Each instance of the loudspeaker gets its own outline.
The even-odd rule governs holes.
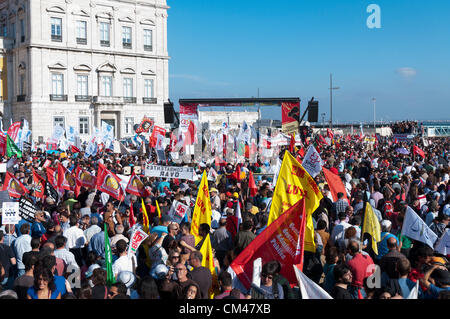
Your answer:
[[[318,101],[309,101],[308,104],[308,122],[318,122]]]
[[[164,103],[164,118],[165,124],[170,124],[174,123],[174,112],[173,103],[169,101],[168,103]]]

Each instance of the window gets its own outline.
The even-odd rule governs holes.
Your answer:
[[[20,19],[20,30],[21,38],[21,42],[24,42],[25,40],[25,29],[24,20],[22,19]]]
[[[54,117],[54,126],[57,126],[58,125],[64,128],[65,128],[65,121],[64,117]]]
[[[133,134],[134,118],[132,117],[126,117],[125,120],[125,134]]]
[[[2,21],[1,26],[1,32],[3,37],[7,37],[8,36],[7,31],[8,33],[7,25],[6,21]]]
[[[12,23],[11,26],[11,37],[14,41],[15,44],[16,36],[16,32],[15,23]]]
[[[86,44],[87,42],[87,22],[85,21],[77,21],[77,43],[80,44]]]
[[[152,51],[152,30],[146,29],[144,31],[144,50],[148,51]]]
[[[51,18],[51,35],[52,41],[61,42],[62,40],[62,19],[60,18]]]
[[[112,96],[112,76],[101,76],[100,81],[101,81],[100,86],[101,84],[100,88],[101,96]]]
[[[63,74],[53,73],[52,76],[52,94],[54,95],[61,96],[64,94],[63,79]]]
[[[83,134],[88,135],[89,133],[89,118],[87,117],[80,117],[79,120],[79,130],[80,134]]]
[[[122,29],[123,47],[126,48],[131,48],[132,46],[132,31],[131,27],[123,27]]]
[[[147,79],[145,80],[144,81],[144,97],[149,98],[153,98],[154,96],[154,89],[153,91],[154,85],[153,86],[154,82],[152,79]]]
[[[25,74],[20,74],[19,87],[19,95],[24,96],[25,94]]]
[[[110,24],[105,22],[101,22],[100,25],[100,41],[102,46],[109,46],[110,44]]]
[[[75,100],[78,101],[89,101],[90,97],[87,95],[89,95],[88,90],[88,76],[86,75],[77,75],[77,95],[75,96]]]
[[[133,97],[133,79],[131,78],[124,78],[123,83],[123,96],[126,97]]]

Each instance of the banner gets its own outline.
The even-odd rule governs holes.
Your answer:
[[[183,221],[183,219],[188,211],[189,211],[189,206],[182,203],[176,200],[174,200],[168,214],[172,221],[173,221],[179,224]]]
[[[423,219],[418,216],[413,209],[408,206],[406,212],[402,228],[401,234],[415,240],[422,242],[426,244],[432,248],[434,248],[434,244],[438,238],[436,234],[428,227]]]
[[[322,169],[322,167],[324,163],[319,154],[313,145],[309,145],[307,152],[301,164],[310,175],[314,178],[319,174]]]
[[[59,125],[55,125],[53,130],[52,139],[56,141],[56,143],[58,143],[62,137],[63,137],[65,133],[65,129],[61,126]]]
[[[128,250],[128,257],[130,258],[133,254],[136,255],[136,253],[140,245],[148,236],[144,231],[140,229],[136,229],[132,234]]]
[[[56,190],[51,184],[52,183],[47,182],[46,184],[45,182],[45,195],[46,197],[51,199],[57,203],[59,199],[59,194]]]
[[[10,224],[14,224],[12,225],[18,224],[21,219],[20,215],[19,214],[19,203],[17,202],[3,202],[2,205],[2,224],[5,225]]]
[[[281,106],[282,110],[282,132],[286,134],[289,134],[298,133],[300,114],[300,102],[296,102],[292,103],[288,102],[284,102]]]
[[[211,217],[212,213],[210,196],[207,179],[206,172],[203,172],[201,182],[198,189],[198,193],[192,217],[191,228],[191,233],[195,238],[195,244],[197,245],[202,239],[199,235],[199,228],[200,224],[205,223],[209,224],[211,227]]]
[[[125,191],[131,194],[133,194],[139,197],[144,197],[145,187],[144,185],[137,175],[133,172],[125,189]]]
[[[21,122],[19,121],[15,122],[8,128],[7,135],[9,135],[13,142],[17,142],[16,141],[18,134],[19,129],[21,125]]]
[[[286,150],[283,160],[277,179],[270,210],[268,224],[269,225],[279,217],[284,212],[303,198],[306,198],[305,204],[306,212],[305,250],[315,252],[316,247],[314,239],[314,227],[312,219],[312,213],[319,207],[320,201],[323,197],[315,181],[295,158]]]
[[[75,174],[75,178],[77,185],[88,188],[93,189],[95,189],[96,185],[97,177],[84,170],[79,167],[78,166]]]
[[[33,202],[29,200],[24,197],[21,197],[19,201],[19,213],[20,217],[28,221],[33,223],[35,219],[35,214],[37,210],[37,209],[33,203]]]
[[[58,173],[57,169],[49,167],[47,167],[46,170],[47,177],[47,181],[56,189],[58,188],[58,184],[57,186],[58,180]]]
[[[5,134],[2,133],[4,132],[0,132],[0,155],[4,156],[6,153],[7,142],[7,138]]]
[[[158,135],[162,135],[164,138],[166,134],[166,130],[163,128],[158,126],[154,126],[154,128],[151,135],[149,143],[150,143],[150,147],[154,148],[156,147]]]
[[[147,117],[144,117],[139,126],[136,130],[135,132],[138,134],[144,133],[148,133],[151,128],[153,125],[153,120]]]
[[[361,237],[367,232],[371,237],[372,244],[371,245],[372,249],[377,256],[378,254],[378,244],[381,240],[381,227],[377,217],[376,216],[370,203],[366,201],[365,206],[365,210],[361,233]]]
[[[36,172],[33,168],[32,170],[33,176],[33,189],[34,191],[33,195],[38,198],[43,198],[45,194],[45,186],[46,182],[44,178],[38,174]]]
[[[202,266],[210,270],[212,277],[212,284],[209,290],[209,299],[213,299],[216,294],[220,294],[220,287],[218,283],[218,276],[216,272],[216,269],[214,265],[214,256],[212,251],[212,247],[211,243],[210,234],[208,234],[205,240],[200,249],[200,253],[203,255],[202,262]],[[206,296],[203,298],[206,299]]]
[[[58,164],[58,172],[57,185],[59,189],[63,189],[71,191],[75,191],[76,183],[75,179],[72,175],[69,170],[59,163]]]
[[[173,179],[179,179],[194,180],[194,168],[190,167],[165,166],[159,165],[150,165],[152,164],[146,166],[145,172],[145,176],[152,177],[157,177]]]
[[[439,240],[436,245],[435,250],[437,252],[445,256],[446,256],[450,255],[450,229],[447,228],[446,231]]]
[[[333,299],[323,288],[309,278],[301,271],[294,265],[293,265],[301,293],[302,299]]]
[[[22,156],[22,152],[19,148],[10,137],[9,135],[6,136],[7,140],[6,149],[6,155],[9,157],[13,157],[11,156],[16,155],[17,158],[21,158]]]
[[[322,167],[323,172],[326,180],[327,182],[333,198],[333,202],[335,202],[338,200],[337,195],[340,192],[344,194],[344,198],[349,202],[346,189],[340,177],[324,167]]]
[[[120,184],[121,180],[113,173],[108,170],[103,164],[99,164],[98,174],[97,181],[97,189],[108,194],[114,198],[120,201],[124,201],[124,192]]]
[[[22,183],[15,178],[10,172],[6,172],[5,178],[2,189],[3,191],[7,190],[9,194],[10,197],[19,198],[25,194],[29,192]]]
[[[250,243],[233,261],[230,266],[234,271],[245,288],[249,289],[252,283],[253,261],[262,257],[262,264],[275,260],[279,261],[281,265],[281,274],[288,280],[290,284],[297,284],[296,276],[292,267],[298,259],[297,250],[298,239],[299,239],[302,220],[306,218],[305,203],[305,198],[299,201],[284,213],[255,238]]]
[[[112,268],[112,255],[110,239],[109,238],[107,228],[107,223],[104,223],[104,232],[105,240],[104,238],[105,244],[105,257],[107,276],[106,280],[106,284],[109,288],[114,282],[115,284],[115,277]]]

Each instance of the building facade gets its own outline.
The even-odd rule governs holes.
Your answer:
[[[2,89],[7,86],[7,94],[3,96],[3,129],[7,128],[12,122],[26,119],[29,123],[34,142],[45,142],[52,134],[54,125],[71,126],[78,130],[82,140],[87,140],[93,132],[95,127],[100,128],[102,120],[114,126],[115,137],[119,138],[134,135],[133,125],[140,123],[144,116],[153,118],[157,125],[164,126],[164,103],[168,101],[169,93],[168,83],[167,16],[168,7],[165,0],[0,0],[1,35],[12,43],[4,49],[6,61],[2,71]],[[3,78],[3,69],[8,72]]]

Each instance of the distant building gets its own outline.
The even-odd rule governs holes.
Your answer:
[[[258,120],[258,112],[240,111],[228,111],[230,112],[222,111],[206,111],[198,110],[199,123],[209,123],[209,130],[219,130],[222,126],[223,122],[228,123],[230,129],[235,129],[242,125],[244,121],[249,125],[254,125]]]
[[[164,126],[164,102],[168,102],[169,92],[168,80],[167,17],[168,7],[165,0],[146,0],[132,1],[110,0],[0,0],[1,45],[0,56],[3,128],[8,128],[11,122],[27,119],[33,134],[33,140],[43,142],[52,135],[54,125],[71,126],[77,129],[84,140],[92,134],[94,127],[101,127],[101,120],[113,125],[116,139],[133,135],[133,125],[139,123],[145,115],[154,119],[157,125]]]

